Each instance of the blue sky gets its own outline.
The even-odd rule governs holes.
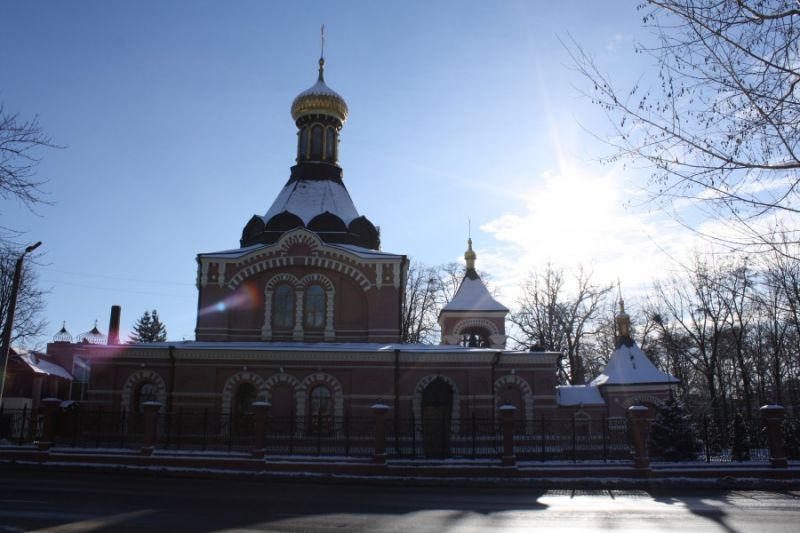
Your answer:
[[[596,161],[609,150],[586,130],[602,136],[609,128],[603,113],[579,93],[583,86],[559,40],[573,35],[620,84],[631,84],[649,67],[645,57],[633,53],[633,40],[645,38],[635,0],[623,1],[497,2],[38,2],[4,1],[0,6],[0,99],[8,110],[39,117],[42,127],[65,149],[46,151],[39,172],[52,205],[38,206],[35,214],[11,200],[0,203],[0,224],[24,231],[24,242],[43,240],[40,277],[48,291],[46,316],[53,334],[64,319],[73,335],[90,329],[95,318],[105,331],[111,304],[122,304],[125,329],[146,309],[157,308],[173,339],[193,338],[196,307],[195,254],[236,247],[242,228],[253,214],[264,214],[290,173],[296,140],[289,107],[294,96],[315,82],[321,23],[326,24],[326,81],[347,100],[351,113],[342,133],[340,153],[346,184],[359,211],[381,227],[383,248],[432,265],[459,259],[465,249],[467,218],[471,218],[479,267],[491,273],[505,301],[512,306],[521,276],[549,261],[569,267],[588,264],[603,282],[621,277],[630,286],[645,286],[670,250],[685,247],[689,238],[659,213],[625,204],[641,195],[639,176]]]

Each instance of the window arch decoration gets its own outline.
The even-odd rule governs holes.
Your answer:
[[[293,288],[295,292],[295,299],[297,293],[302,290],[302,283],[294,276],[287,273],[282,273],[274,276],[267,281],[264,291],[264,321],[262,326],[261,335],[261,340],[271,340],[273,331],[272,326],[272,311],[274,292],[277,286],[283,284],[287,285]],[[295,313],[297,313],[297,300],[294,306]],[[296,325],[296,319],[292,322]]]
[[[325,313],[323,322],[324,326],[324,336],[325,340],[334,340],[335,334],[333,323],[334,317],[334,309],[335,289],[333,284],[329,278],[322,274],[318,273],[314,273],[305,276],[299,281],[305,291],[310,287],[314,285],[319,286],[325,291]]]
[[[344,411],[344,391],[338,379],[331,375],[323,372],[317,372],[305,377],[301,383],[302,391],[304,399],[312,390],[315,386],[322,385],[327,386],[330,390],[332,394],[333,406],[333,416],[337,418],[343,417]],[[298,410],[298,418],[305,415],[305,401],[303,401],[303,408],[302,412]]]
[[[457,385],[453,379],[443,374],[429,374],[418,381],[416,385],[412,402],[412,406],[415,420],[422,420],[422,398],[425,388],[432,382],[438,378],[446,382],[451,388],[453,392],[452,401],[453,401],[451,417],[452,425],[454,431],[458,431],[460,426],[460,397]],[[420,443],[422,438],[421,428],[418,424],[417,437]]]
[[[474,319],[467,319],[459,321],[453,328],[452,334],[460,334],[465,330],[472,327],[480,327],[488,330],[490,335],[500,334],[500,332],[496,324],[487,319],[472,318]]]
[[[326,297],[325,291],[320,284],[313,283],[307,286],[304,291],[304,315],[303,324],[305,329],[322,329],[325,324],[325,305]]]
[[[246,382],[255,386],[257,391],[257,399],[266,399],[267,391],[264,380],[256,373],[249,371],[241,371],[229,377],[223,388],[222,395],[222,415],[225,416],[230,413],[236,391],[239,385]]]
[[[501,400],[501,392],[504,387],[511,386],[517,388],[521,394],[525,411],[525,419],[532,422],[534,420],[533,413],[533,391],[529,383],[524,379],[514,374],[508,374],[501,377],[495,381],[493,391],[495,409],[499,411]]]
[[[334,256],[330,254],[320,255],[321,249],[324,245],[317,235],[304,228],[297,228],[283,234],[275,245],[278,249],[280,255],[269,255],[261,253],[254,253],[239,259],[236,265],[238,269],[228,280],[226,285],[228,289],[235,290],[244,280],[262,272],[291,265],[293,258],[286,257],[290,248],[297,244],[302,244],[310,248],[310,256],[294,258],[295,262],[299,259],[303,266],[322,268],[338,272],[349,277],[359,284],[364,291],[370,290],[373,286],[366,274],[351,263],[347,263],[337,258],[350,259],[349,255],[345,252],[338,253]],[[399,271],[395,276],[395,286],[399,287]],[[353,260],[358,259],[353,256]]]
[[[294,411],[296,416],[301,418],[305,415],[304,386],[295,376],[285,373],[277,373],[266,379],[264,386],[266,393],[266,400],[272,402],[272,391],[277,386],[286,384],[292,388],[295,405]]]
[[[128,378],[122,388],[121,406],[127,412],[131,411],[135,406],[133,404],[137,393],[140,386],[146,383],[151,383],[155,385],[156,389],[155,397],[161,403],[160,412],[166,409],[167,392],[166,383],[160,374],[153,370],[147,369],[141,369],[132,373]]]
[[[649,403],[659,407],[663,405],[663,400],[655,396],[651,395],[637,395],[628,398],[623,401],[621,405],[625,410],[634,405],[638,405],[644,403]],[[654,412],[649,414],[655,414]]]

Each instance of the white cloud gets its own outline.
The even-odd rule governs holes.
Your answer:
[[[493,246],[479,245],[479,268],[490,273],[506,304],[513,305],[521,282],[532,269],[541,269],[548,263],[570,270],[582,265],[591,269],[597,282],[612,283],[620,278],[624,290],[634,292],[649,288],[653,279],[665,275],[674,263],[672,259],[684,260],[697,244],[696,236],[660,212],[651,213],[627,207],[625,201],[631,198],[631,185],[617,168],[599,176],[588,170],[565,166],[559,173],[544,173],[540,185],[519,193],[522,205],[520,209],[505,213],[481,226],[481,230],[492,235],[495,241]]]

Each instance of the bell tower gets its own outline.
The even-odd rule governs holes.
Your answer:
[[[506,337],[505,332],[505,319],[509,310],[495,299],[488,290],[475,269],[477,256],[472,247],[472,239],[468,238],[468,250],[464,254],[466,266],[465,274],[454,297],[440,312],[439,323],[442,333],[441,344],[460,344],[467,347],[498,348],[505,348]]]

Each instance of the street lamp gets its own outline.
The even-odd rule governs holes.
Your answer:
[[[25,255],[33,251],[43,243],[40,241],[27,247],[19,257],[16,262],[6,322],[0,346],[2,346],[2,375],[0,375],[0,405],[2,405],[6,376],[7,366],[10,352],[11,336],[13,328],[14,319],[17,296],[22,270]]]

